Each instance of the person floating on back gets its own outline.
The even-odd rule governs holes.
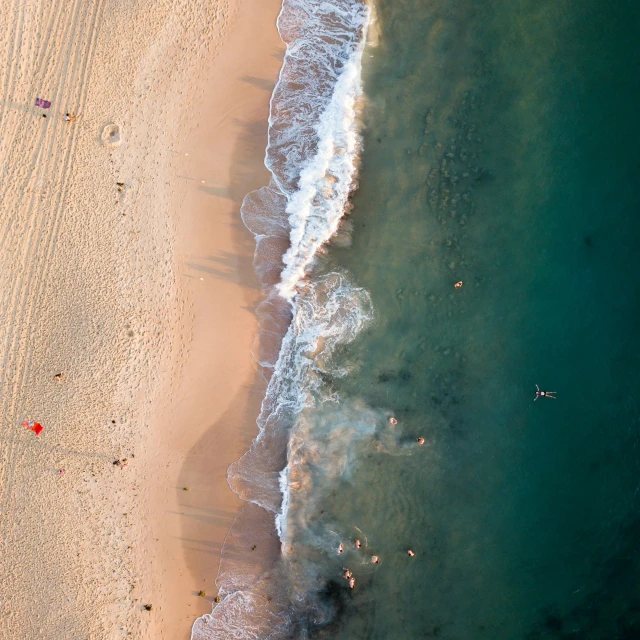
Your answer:
[[[536,385],[536,395],[534,399],[534,401],[538,399],[538,397],[546,397],[555,399],[555,391],[541,391],[537,384]]]

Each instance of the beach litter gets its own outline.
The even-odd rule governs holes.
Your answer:
[[[30,420],[25,419],[22,423],[22,426],[33,431],[37,435],[39,435],[43,429],[43,427],[40,423]]]

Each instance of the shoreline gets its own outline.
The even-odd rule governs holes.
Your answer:
[[[272,98],[266,163],[272,175],[268,185],[248,195],[242,209],[243,219],[256,238],[256,270],[267,294],[263,310],[259,308],[260,334],[268,339],[288,320],[277,355],[269,343],[260,360],[272,369],[258,420],[259,433],[248,451],[228,469],[229,484],[254,507],[245,509],[229,533],[219,579],[221,602],[194,626],[194,639],[228,637],[240,628],[255,636],[289,637],[294,628],[304,628],[312,617],[314,626],[328,622],[330,615],[319,591],[321,571],[317,563],[319,532],[316,527],[311,535],[315,542],[305,543],[302,522],[309,522],[319,481],[313,470],[332,466],[322,453],[342,459],[335,444],[350,431],[337,429],[323,442],[323,432],[309,429],[321,404],[337,399],[325,378],[346,373],[332,370],[331,355],[340,347],[352,341],[372,316],[367,292],[355,287],[343,273],[315,271],[318,256],[332,237],[342,231],[341,245],[349,244],[350,224],[341,224],[355,185],[360,147],[359,116],[362,97],[361,65],[370,13],[365,2],[326,3],[310,0],[303,8],[294,0],[285,4],[279,20],[281,36],[287,47],[280,78]],[[306,557],[303,550],[306,544],[314,550]],[[332,37],[326,37],[324,28],[329,25]],[[298,513],[291,522],[289,509]],[[287,314],[278,304],[287,305]]]
[[[281,0],[257,3],[252,0],[239,0],[225,25],[225,41],[209,69],[199,69],[190,88],[197,95],[181,115],[176,136],[181,145],[172,168],[173,180],[184,180],[184,185],[173,193],[170,206],[176,227],[177,289],[189,316],[175,337],[185,349],[177,379],[167,380],[151,424],[156,423],[159,437],[148,449],[149,474],[145,481],[165,488],[148,491],[147,548],[157,549],[156,568],[151,577],[149,599],[158,603],[154,637],[189,639],[195,618],[210,611],[217,592],[215,583],[223,540],[244,503],[230,490],[226,478],[227,467],[247,450],[256,430],[255,421],[265,389],[250,351],[258,329],[253,309],[262,299],[252,267],[254,240],[241,221],[239,210],[245,194],[268,181],[268,172],[263,162],[266,145],[269,102],[284,50],[275,26]]]

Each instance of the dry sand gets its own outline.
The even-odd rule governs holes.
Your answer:
[[[0,639],[187,639],[193,618],[210,609],[221,542],[240,505],[225,483],[225,468],[249,446],[261,393],[250,351],[256,327],[252,308],[259,298],[251,268],[252,238],[240,223],[239,206],[244,193],[267,182],[264,155],[268,101],[284,51],[274,25],[281,0],[157,0],[149,4],[123,0],[10,0],[0,4],[1,95],[0,100],[0,591]],[[40,421],[45,429],[39,436],[19,425],[25,417]],[[53,101],[48,111],[33,106],[36,96]],[[62,119],[67,110],[78,117],[73,123]],[[123,470],[111,463],[127,457]]]

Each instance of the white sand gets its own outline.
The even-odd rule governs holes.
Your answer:
[[[223,479],[227,465],[242,453],[251,437],[260,394],[250,353],[256,323],[251,310],[258,298],[251,269],[252,238],[240,224],[238,208],[243,194],[268,180],[263,165],[268,101],[283,51],[274,26],[280,0],[157,0],[152,3],[99,0],[8,0],[0,5],[1,98],[0,103],[0,399],[0,638],[111,639],[122,638],[187,639],[193,618],[210,609],[220,545],[239,505]],[[19,425],[27,417],[45,425],[40,437]],[[32,106],[37,95],[53,102],[48,111]],[[75,122],[63,121],[67,110],[78,116]],[[111,462],[128,457],[124,470]]]

